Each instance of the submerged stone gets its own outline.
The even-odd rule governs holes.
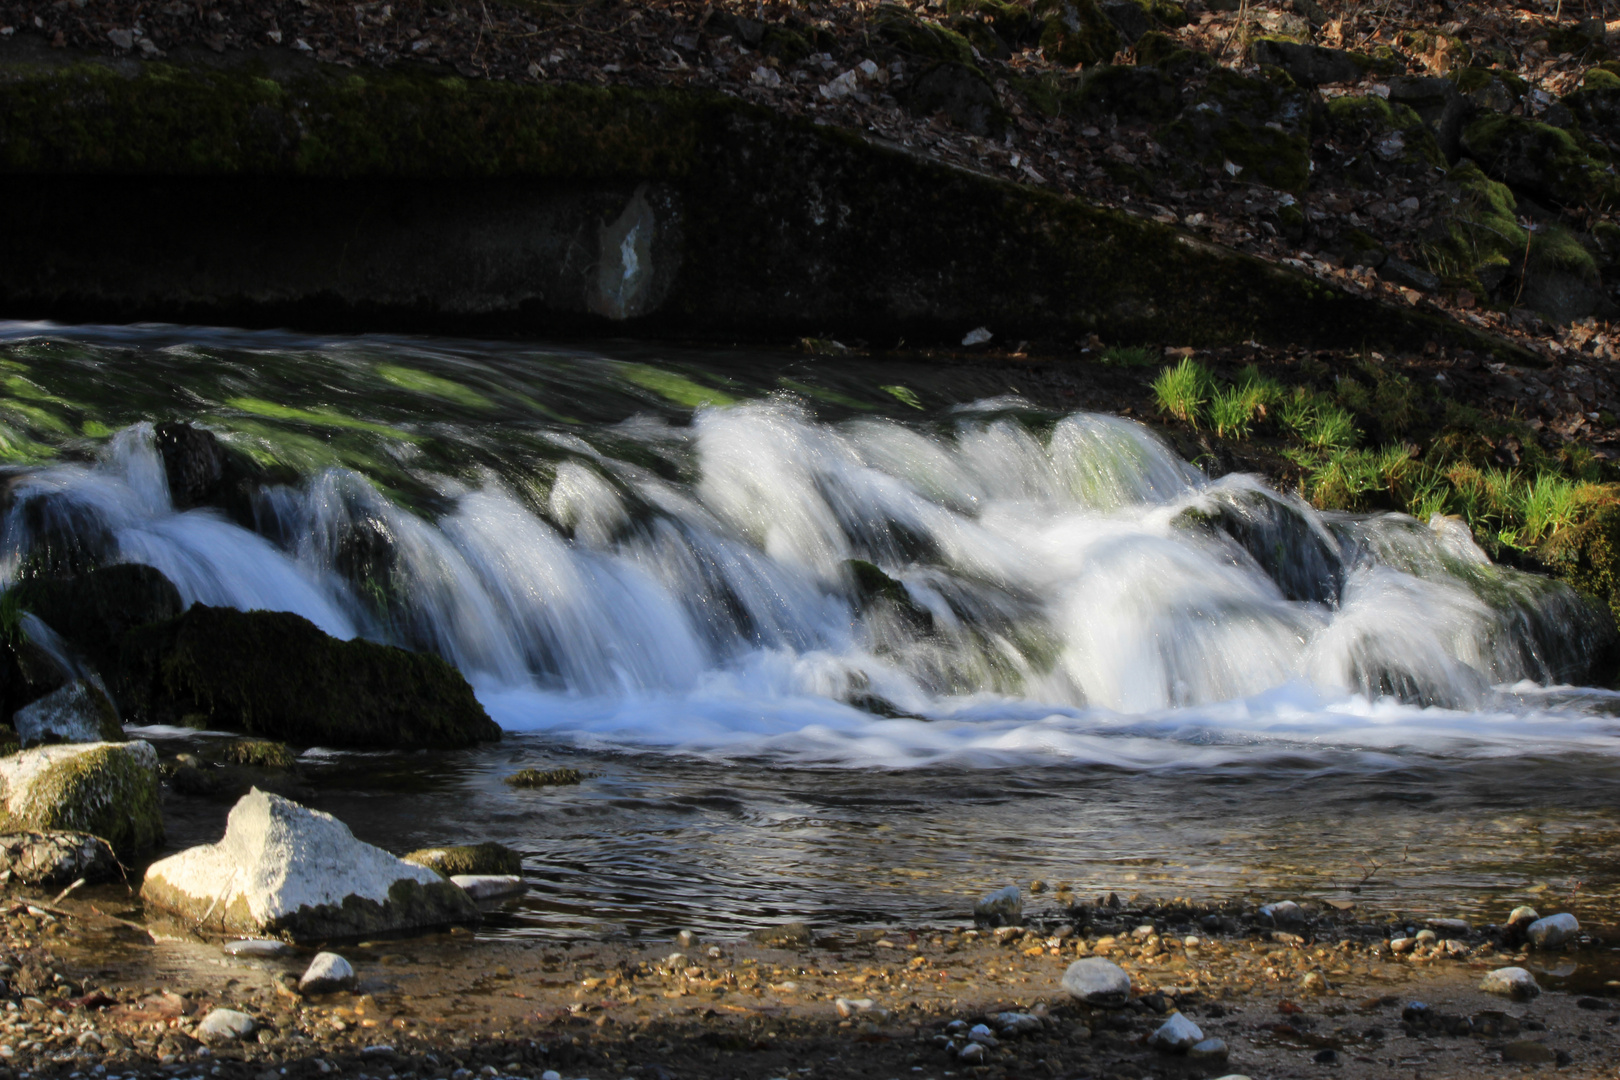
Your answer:
[[[404,860],[433,870],[446,877],[461,875],[519,875],[522,870],[522,859],[519,853],[499,843],[486,842],[474,845],[458,845],[419,849],[403,856]]]
[[[144,899],[201,927],[299,940],[315,940],[430,927],[477,920],[478,911],[464,891],[427,868],[406,862],[358,839],[336,818],[255,789],[232,808],[224,838],[216,844],[199,846],[154,863],[148,870],[141,891]]]
[[[995,927],[1020,925],[1023,919],[1023,904],[1022,893],[1018,886],[1010,885],[981,897],[974,905],[974,918],[978,924]]]

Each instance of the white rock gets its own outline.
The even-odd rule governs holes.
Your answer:
[[[1398,954],[1402,954],[1411,952],[1417,943],[1413,938],[1402,936],[1391,940],[1390,945],[1392,952]]]
[[[19,741],[25,748],[44,743],[88,743],[122,740],[123,734],[117,711],[103,689],[84,679],[76,679],[17,710],[11,718]]]
[[[1197,1025],[1178,1012],[1173,1012],[1159,1028],[1150,1035],[1147,1043],[1152,1047],[1166,1053],[1186,1053],[1193,1046],[1203,1041],[1204,1035]]]
[[[546,1070],[540,1075],[540,1080],[562,1080],[561,1074],[555,1070]]]
[[[1066,970],[1061,985],[1075,998],[1085,1003],[1099,1005],[1122,1005],[1129,999],[1131,987],[1130,976],[1117,965],[1102,957],[1088,957],[1076,961]]]
[[[252,1033],[255,1027],[253,1019],[245,1013],[225,1008],[215,1008],[198,1024],[196,1037],[207,1046],[221,1046],[236,1042]]]
[[[978,1024],[969,1029],[968,1036],[971,1041],[990,1048],[997,1046],[998,1042],[993,1031],[986,1024]]]
[[[311,810],[287,799],[254,789],[230,810],[225,837],[216,844],[198,846],[152,864],[146,873],[141,896],[153,905],[180,914],[196,927],[209,926],[242,933],[309,939],[337,938],[475,920],[478,910],[464,891],[429,868],[409,863],[381,849],[357,840],[346,826],[328,814]]]
[[[1482,991],[1519,1000],[1527,1000],[1538,996],[1541,990],[1533,975],[1522,967],[1507,967],[1494,970],[1485,975],[1479,986]]]
[[[225,943],[221,948],[227,955],[250,958],[271,958],[283,956],[293,951],[287,943],[281,941],[264,939],[241,939]]]
[[[1011,885],[982,896],[974,906],[975,920],[993,925],[1003,925],[1021,922],[1023,909],[1021,890],[1017,886]]]
[[[1526,932],[1530,943],[1538,948],[1548,949],[1557,948],[1576,936],[1579,931],[1579,923],[1573,915],[1566,913],[1562,913],[1536,920],[1529,925]]]
[[[847,1018],[858,1013],[870,1011],[874,1008],[875,1002],[871,999],[851,999],[839,997],[835,1001],[835,1009],[840,1017]]]
[[[329,993],[353,988],[356,980],[354,969],[345,958],[333,952],[320,952],[313,959],[298,983],[300,992],[309,995]]]
[[[449,879],[464,890],[473,900],[483,900],[519,894],[527,890],[521,875],[454,875]]]
[[[1188,1049],[1188,1056],[1191,1060],[1211,1062],[1218,1061],[1225,1061],[1229,1056],[1229,1049],[1223,1039],[1211,1037],[1197,1042]]]
[[[984,344],[992,339],[993,335],[989,329],[981,326],[970,331],[963,338],[962,345],[968,347]]]

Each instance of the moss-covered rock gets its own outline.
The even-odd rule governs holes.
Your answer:
[[[45,832],[28,831],[0,834],[0,871],[10,875],[12,880],[39,887],[59,888],[81,879],[90,882],[106,880],[117,876],[121,868],[115,853],[103,838],[85,832],[63,831]]]
[[[164,832],[160,807],[156,754],[147,742],[69,744],[28,749],[0,760],[0,832],[65,830],[87,832],[104,839],[123,855],[150,849],[162,840]]]
[[[1447,162],[1454,163],[1460,154],[1460,133],[1471,110],[1453,81],[1445,78],[1416,76],[1397,76],[1388,80],[1389,102],[1413,109],[1428,127]]]
[[[1462,150],[1488,174],[1525,193],[1565,207],[1606,207],[1620,202],[1620,184],[1611,167],[1605,167],[1586,153],[1572,133],[1522,116],[1487,114],[1466,125],[1461,135]]]
[[[178,617],[184,607],[178,590],[159,570],[145,564],[127,563],[102,567],[72,578],[38,578],[21,582],[11,591],[18,608],[34,613],[104,672],[115,664],[120,640],[128,630]]]
[[[1583,595],[1605,606],[1616,620],[1620,622],[1620,506],[1610,505],[1576,524],[1556,531],[1541,545],[1536,554],[1549,571]]]
[[[584,776],[579,770],[568,767],[559,767],[546,770],[527,768],[505,778],[504,782],[512,787],[529,789],[555,786],[568,786],[580,784]]]
[[[1449,214],[1441,219],[1423,244],[1427,263],[1451,286],[1470,290],[1487,297],[1519,273],[1530,237],[1517,221],[1515,196],[1506,185],[1489,179],[1473,162],[1465,160],[1450,168],[1444,189],[1452,200]]]
[[[303,617],[283,612],[247,612],[196,605],[174,620],[129,632],[122,643],[119,683],[127,710],[150,721],[231,729],[305,745],[406,748],[466,746],[500,737],[499,728],[488,718],[461,674],[437,657],[359,640],[344,642],[328,636]]]
[[[1162,143],[1180,154],[1185,162],[1215,168],[1231,162],[1243,168],[1244,176],[1284,191],[1301,192],[1307,188],[1311,173],[1310,134],[1316,100],[1305,92],[1270,79],[1245,76],[1223,68],[1212,71],[1205,88],[1196,101],[1159,133]]]
[[[1454,70],[1450,76],[1458,90],[1474,109],[1492,112],[1507,112],[1519,104],[1528,90],[1528,85],[1523,78],[1506,71],[1470,66]]]
[[[1560,101],[1570,112],[1583,131],[1613,142],[1620,138],[1620,75],[1604,69],[1594,69],[1588,72],[1580,89],[1563,97]]]
[[[447,878],[459,875],[520,875],[522,871],[522,859],[519,853],[499,843],[485,842],[474,845],[457,845],[419,849],[402,856],[405,861],[426,867]]]
[[[1539,227],[1530,245],[1524,276],[1523,303],[1552,322],[1564,324],[1592,315],[1608,317],[1615,309],[1604,287],[1599,267],[1592,254],[1568,228],[1557,225]]]
[[[989,81],[975,67],[951,62],[940,62],[932,65],[911,80],[898,94],[908,111],[924,116],[942,113],[963,130],[982,137],[1001,135],[1006,125],[1005,114]]]
[[[1124,122],[1162,123],[1170,120],[1181,111],[1181,81],[1153,67],[1106,65],[1087,70],[1076,93],[1070,98],[1074,112],[1092,115],[1112,115]]]
[[[1278,66],[1300,85],[1313,86],[1358,81],[1370,74],[1389,74],[1394,67],[1387,58],[1377,59],[1366,54],[1289,41],[1273,37],[1260,37],[1251,41],[1249,55],[1255,64]]]
[[[1341,147],[1357,147],[1361,151],[1356,162],[1346,167],[1349,173],[1365,186],[1381,185],[1390,177],[1417,177],[1432,170],[1445,168],[1446,160],[1433,133],[1416,111],[1404,105],[1391,103],[1374,95],[1346,95],[1327,102],[1329,124]]]
[[[974,62],[972,45],[963,35],[938,24],[917,17],[908,9],[898,4],[884,3],[879,5],[871,23],[872,32],[878,41],[908,60],[946,62],[972,66]]]
[[[231,742],[224,749],[223,758],[232,764],[264,769],[291,769],[297,767],[298,755],[282,742],[260,739],[238,739]]]
[[[1167,73],[1182,75],[1197,71],[1209,70],[1215,67],[1215,60],[1206,53],[1185,47],[1178,39],[1162,32],[1151,31],[1138,41],[1135,49],[1138,66],[1151,66]]]
[[[1042,55],[1050,62],[1070,67],[1110,62],[1122,45],[1118,31],[1094,0],[1036,0],[1033,10],[1035,17],[1042,21],[1040,44]]]

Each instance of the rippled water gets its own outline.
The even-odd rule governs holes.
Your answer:
[[[678,923],[719,930],[798,916],[850,922],[958,918],[984,888],[1030,878],[1153,895],[1302,891],[1490,915],[1510,897],[1558,896],[1605,911],[1614,894],[1615,694],[1565,685],[1588,679],[1596,622],[1567,590],[1490,564],[1455,524],[1321,514],[1247,476],[1210,481],[1138,425],[1105,415],[1043,412],[983,371],[871,368],[779,355],[610,350],[155,328],[58,328],[0,327],[0,450],[10,459],[0,569],[12,576],[43,557],[151,562],[193,601],[298,611],[328,630],[437,651],[460,666],[510,738],[499,747],[450,756],[311,756],[312,800],[388,846],[492,837],[525,851],[535,884],[512,928],[643,932]],[[177,419],[208,427],[253,466],[254,480],[226,507],[174,511],[151,425]],[[515,766],[563,759],[596,774],[578,789],[512,792],[498,778]],[[217,836],[222,807],[174,806],[176,844]]]

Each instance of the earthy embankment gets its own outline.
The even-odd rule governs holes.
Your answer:
[[[470,1075],[705,1078],[959,1076],[987,1077],[1300,1076],[1308,1075],[1465,1077],[1518,1074],[1529,1065],[1573,1077],[1612,1077],[1620,1043],[1611,954],[1600,942],[1553,954],[1503,944],[1498,930],[1442,928],[1457,941],[1391,950],[1389,941],[1423,925],[1351,911],[1308,912],[1308,923],[1267,930],[1251,910],[1080,905],[1060,893],[1027,930],[967,931],[962,926],[823,935],[790,928],[758,942],[552,942],[454,934],[341,946],[361,978],[354,992],[301,997],[294,988],[308,951],[268,960],[237,959],[171,925],[129,923],[128,900],[106,889],[97,897],[9,907],[4,924],[7,976],[22,1004],[0,1021],[1,1066],[14,1075],[114,1074],[459,1077]],[[1076,956],[1108,956],[1131,973],[1135,998],[1120,1009],[1079,1005],[1059,985]],[[1227,1056],[1199,1060],[1155,1050],[1146,1041],[1174,1009],[1226,1045]],[[1529,1002],[1495,997],[1477,989],[1484,972],[1513,963],[1528,966],[1551,988]],[[257,1028],[245,1041],[204,1047],[195,1038],[201,1018],[218,1005],[246,1012]],[[1001,1032],[982,1061],[964,1063],[957,1054],[982,1022]]]

